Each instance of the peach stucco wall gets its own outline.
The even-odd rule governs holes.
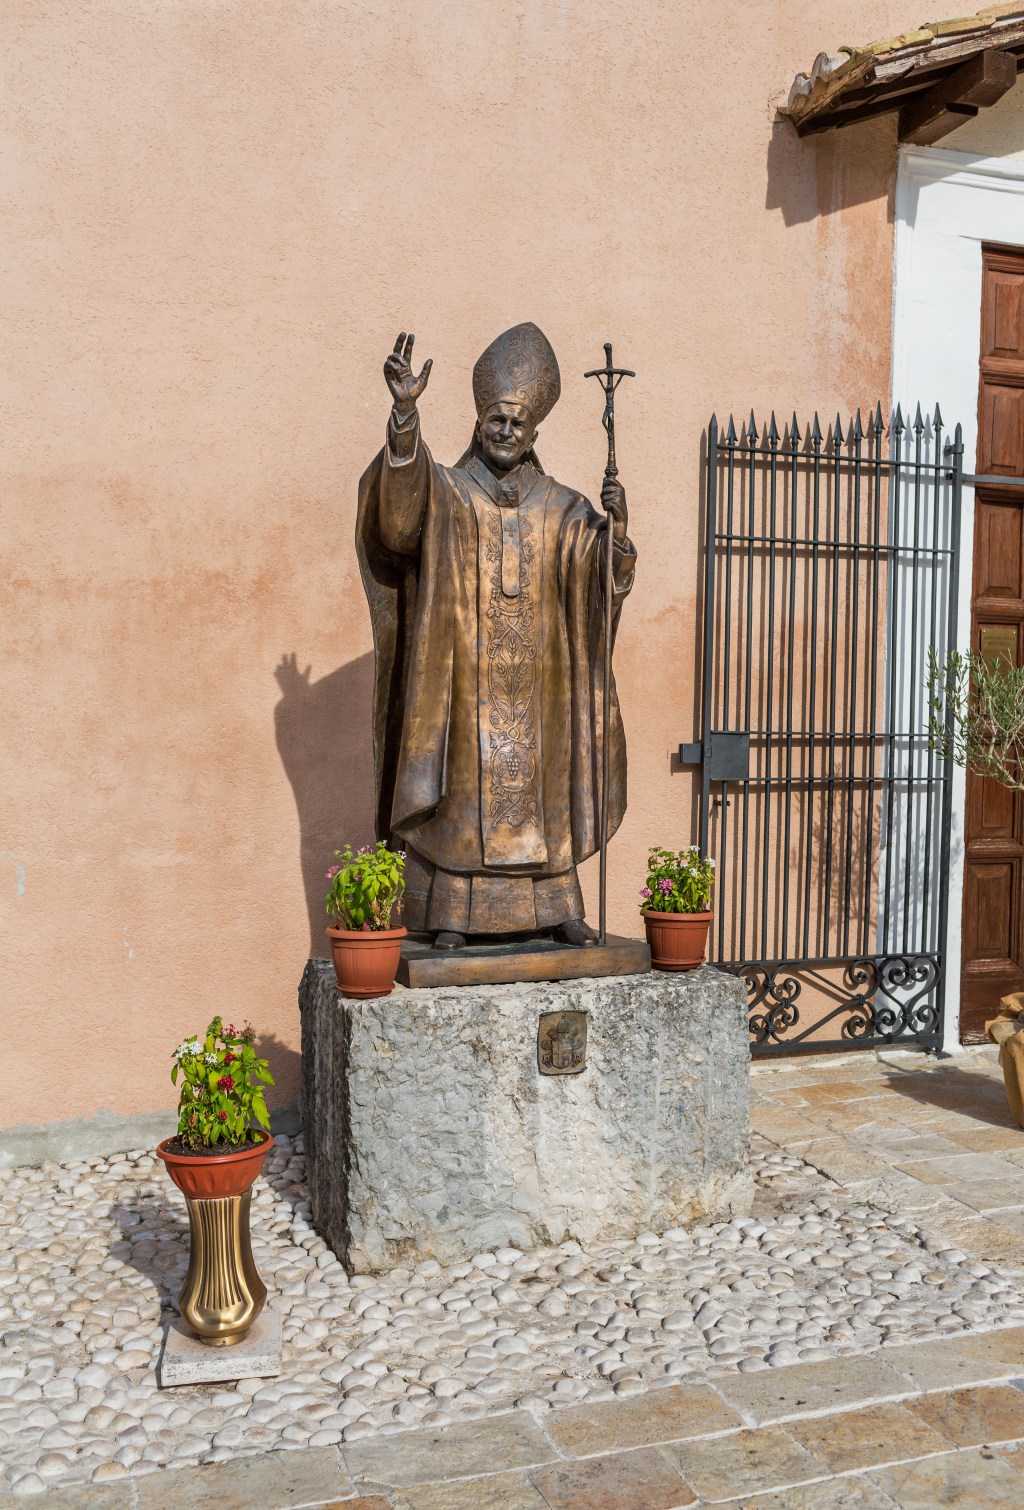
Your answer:
[[[564,398],[544,426],[540,455],[554,475],[597,496],[603,463],[598,391],[581,379],[607,338],[639,378],[621,393],[619,459],[641,563],[616,654],[630,759],[629,812],[611,853],[612,925],[637,932],[633,901],[648,843],[691,838],[691,775],[672,772],[669,754],[693,733],[701,434],[712,408],[845,408],[887,394],[895,130],[890,119],[801,146],[773,114],[794,73],[828,45],[899,31],[920,20],[920,2],[758,0],[451,0],[0,0],[5,97],[0,172],[4,648],[0,849],[3,1003],[0,1019],[0,1126],[171,1107],[168,1050],[217,1010],[257,1024],[280,1073],[280,1101],[295,1098],[299,1038],[295,986],[320,924],[320,876],[333,845],[370,836],[370,631],[352,546],[357,477],[381,441],[388,404],[380,367],[398,328],[412,328],[435,369],[421,412],[437,457],[454,461],[471,430],[470,366],[484,344],[510,323],[534,319],[561,357]]]

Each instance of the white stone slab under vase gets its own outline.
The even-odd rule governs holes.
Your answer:
[[[745,989],[738,977],[706,967],[676,975],[653,973],[559,981],[396,990],[385,998],[352,1001],[339,995],[330,961],[310,960],[299,990],[302,1030],[302,1112],[313,1222],[349,1273],[372,1273],[429,1259],[455,1263],[492,1248],[611,1242],[749,1211],[749,1037]],[[552,1023],[559,1025],[560,1041],[549,1043]]]
[[[242,1340],[230,1346],[211,1346],[199,1340],[179,1316],[173,1319],[166,1332],[157,1369],[157,1381],[161,1388],[276,1376],[281,1372],[282,1322],[280,1313],[265,1308]]]

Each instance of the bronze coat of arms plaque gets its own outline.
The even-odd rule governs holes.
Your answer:
[[[550,1075],[575,1074],[586,1068],[587,1029],[588,1015],[585,1011],[572,1010],[542,1014],[539,1019],[538,1032],[538,1064],[540,1073]]]

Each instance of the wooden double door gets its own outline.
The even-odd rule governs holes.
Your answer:
[[[964,1043],[983,1041],[985,1021],[996,1013],[1000,996],[1024,988],[1024,795],[969,772],[966,799],[960,1031]],[[1024,477],[1024,249],[983,248],[982,324],[977,474],[1018,479]],[[970,643],[988,660],[1007,659],[1020,666],[1024,652],[1024,489],[991,483],[976,488]]]

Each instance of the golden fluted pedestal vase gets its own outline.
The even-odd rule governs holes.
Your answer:
[[[251,1248],[250,1221],[251,1189],[274,1142],[270,1134],[263,1134],[261,1142],[236,1153],[206,1156],[171,1153],[167,1145],[175,1140],[167,1138],[156,1149],[173,1181],[185,1196],[190,1225],[190,1254],[187,1274],[178,1298],[180,1313],[202,1341],[212,1346],[228,1346],[241,1341],[262,1310],[268,1293],[256,1270]]]

